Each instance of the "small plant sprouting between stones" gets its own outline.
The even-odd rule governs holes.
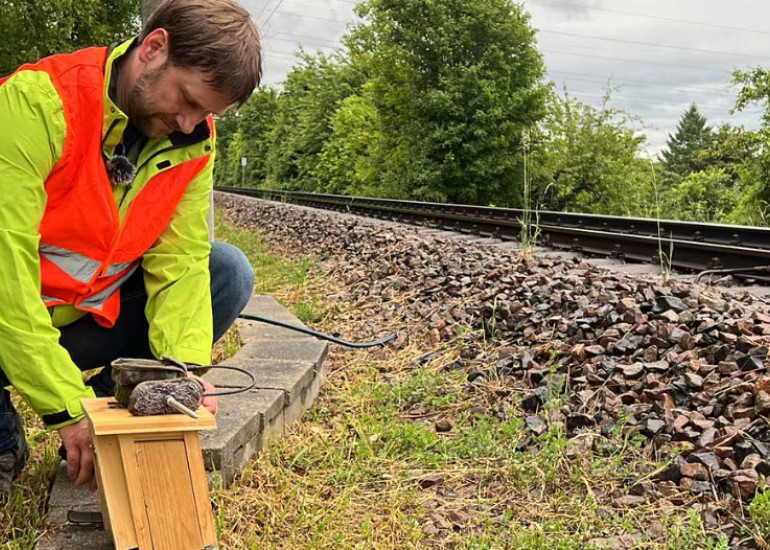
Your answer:
[[[657,180],[655,176],[655,169],[651,160],[650,164],[652,179],[652,184],[654,193],[656,214],[655,215],[657,228],[658,242],[658,249],[655,256],[660,265],[661,272],[661,276],[664,282],[669,281],[672,271],[673,251],[673,232],[668,237],[669,247],[668,254],[663,249],[664,243],[664,239],[660,221],[660,206],[658,198],[658,193]]]
[[[530,257],[536,246],[540,233],[539,220],[539,214],[536,203],[533,213],[533,192],[528,169],[529,156],[531,141],[529,132],[525,132],[522,138],[523,154],[523,204],[522,215],[520,219],[521,228],[520,235],[520,241],[522,254],[526,257]],[[532,218],[534,213],[534,222]]]
[[[749,511],[754,527],[753,538],[763,547],[767,547],[770,542],[770,492],[767,487],[766,479],[763,478],[761,482],[760,487],[749,507]]]

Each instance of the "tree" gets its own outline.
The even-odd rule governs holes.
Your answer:
[[[351,96],[345,99],[331,121],[332,134],[323,147],[315,173],[319,183],[318,191],[327,193],[388,197],[398,197],[398,186],[388,185],[389,182],[381,181],[378,175],[379,167],[384,161],[381,157],[386,151],[379,115],[367,92],[362,96]]]
[[[371,102],[376,110],[382,134],[382,151],[378,152],[379,180],[393,192],[410,198],[482,204],[506,202],[521,186],[517,157],[523,131],[534,126],[544,113],[545,86],[541,83],[544,67],[527,14],[520,5],[508,0],[368,0],[356,8],[363,21],[345,39],[353,66],[366,67]]]
[[[274,115],[272,129],[268,138],[271,144],[267,159],[267,174],[270,181],[281,188],[314,191],[318,185],[315,175],[320,153],[332,132],[331,121],[342,101],[360,88],[356,75],[344,59],[338,56],[310,55],[305,54],[300,65],[294,67],[287,76]]]
[[[55,53],[68,52],[84,47],[96,45],[106,45],[121,37],[126,38],[139,31],[141,0],[26,0],[22,2],[11,0],[0,0],[0,20],[3,24],[3,31],[0,35],[0,76],[8,75],[21,65]]]
[[[229,156],[235,154],[236,149],[238,154],[238,163],[240,163],[240,156],[242,152],[238,147],[231,148],[230,144],[234,141],[241,143],[239,124],[240,115],[238,111],[231,109],[221,116],[215,117],[216,139],[215,143],[216,151],[214,173],[213,177],[215,185],[224,186],[234,186],[238,185],[240,175],[233,168],[233,159]]]
[[[268,165],[267,160],[273,144],[270,137],[274,127],[278,106],[278,92],[272,88],[262,88],[253,94],[247,103],[241,110],[239,119],[241,132],[243,139],[242,154],[247,158],[246,175],[246,186],[255,187],[263,186],[268,177]]]
[[[739,198],[738,194],[730,185],[730,175],[722,168],[710,167],[704,170],[691,173],[678,185],[667,192],[665,198],[664,217],[685,220],[705,222],[718,222],[725,221],[736,205]]]
[[[597,109],[571,98],[565,89],[564,94],[550,93],[548,105],[548,113],[538,132],[534,136],[532,147],[532,176],[536,188],[549,199],[545,207],[556,210],[586,212],[619,215],[649,215],[655,212],[655,195],[653,185],[653,169],[650,161],[641,158],[641,148],[647,138],[630,127],[634,120],[625,112],[608,106],[611,94],[607,91],[602,107]]]
[[[662,151],[663,163],[667,171],[684,179],[690,174],[704,169],[706,165],[702,156],[703,152],[710,147],[713,135],[711,129],[707,124],[707,119],[699,113],[696,104],[692,103],[682,116],[678,124],[675,135],[669,134],[667,142],[667,150]]]

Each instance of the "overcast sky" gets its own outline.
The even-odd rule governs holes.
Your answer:
[[[532,16],[532,24],[538,31],[538,47],[544,56],[548,72],[547,77],[586,103],[599,107],[608,82],[615,90],[611,105],[625,110],[640,118],[648,138],[648,150],[653,153],[661,149],[686,108],[694,101],[713,126],[725,121],[756,128],[760,116],[757,109],[730,116],[729,110],[734,104],[736,90],[730,86],[732,69],[761,65],[770,67],[770,2],[758,0],[569,0],[524,0],[523,4]],[[307,50],[333,51],[353,18],[353,9],[356,2],[352,0],[242,0],[256,18],[264,36],[265,56],[265,84],[279,84],[294,61],[293,55],[301,45]]]

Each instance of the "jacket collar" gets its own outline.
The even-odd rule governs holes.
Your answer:
[[[116,87],[117,73],[115,69],[117,61],[127,53],[139,41],[137,36],[124,42],[112,44],[108,50],[105,72],[103,95],[103,101],[102,150],[106,158],[111,158],[121,138],[128,122],[128,118],[118,106],[111,93]]]

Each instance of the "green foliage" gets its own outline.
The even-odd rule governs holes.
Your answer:
[[[249,138],[242,142],[242,155],[247,158],[247,164],[245,172],[245,186],[256,187],[268,177],[267,159],[270,151],[271,145],[270,137],[278,107],[278,94],[276,90],[271,88],[263,88],[255,93],[241,110],[240,115],[241,133]]]
[[[706,118],[700,114],[694,102],[681,118],[674,135],[669,134],[667,142],[667,149],[662,152],[664,168],[673,175],[684,179],[693,173],[704,169],[707,165],[701,154],[710,147],[712,136],[712,130],[707,124]]]
[[[543,189],[550,184],[547,196],[549,209],[610,214],[642,215],[650,212],[642,209],[652,207],[653,191],[650,178],[649,162],[639,157],[646,138],[630,126],[635,121],[625,112],[609,107],[610,93],[606,94],[603,108],[597,109],[571,98],[565,90],[564,95],[550,94],[548,113],[535,140],[533,166],[533,177]]]
[[[665,213],[675,213],[678,219],[706,222],[715,222],[724,221],[729,213],[736,207],[739,198],[737,194],[731,187],[730,175],[722,168],[709,168],[702,171],[690,173],[681,183],[670,190],[666,196]]]
[[[757,103],[763,108],[762,123],[757,136],[759,144],[759,148],[753,161],[753,179],[749,181],[750,187],[741,199],[737,214],[733,218],[739,217],[745,223],[766,225],[766,214],[767,208],[770,203],[770,150],[767,145],[770,141],[770,69],[759,67],[744,71],[738,70],[733,73],[733,82],[739,89],[735,110],[741,111]]]
[[[763,541],[770,541],[770,491],[768,491],[764,478],[760,491],[757,492],[749,507],[750,516],[753,522],[756,533]]]
[[[661,216],[668,218],[709,222],[748,224],[762,224],[762,193],[764,186],[761,171],[760,158],[762,138],[760,133],[727,125],[723,125],[714,131],[710,132],[707,145],[697,151],[697,159],[690,164],[691,171],[683,176],[676,174],[668,179],[668,185],[661,197]],[[674,172],[665,172],[670,177]]]
[[[106,45],[119,38],[126,38],[139,31],[141,0],[29,0],[21,2],[8,0],[0,0],[0,20],[3,24],[3,31],[0,35],[0,77],[9,74],[22,64],[56,53],[69,52],[84,47],[96,45]]]
[[[687,518],[672,518],[664,515],[664,525],[668,527],[669,538],[667,550],[727,550],[729,546],[727,538],[723,536],[719,538],[714,538],[708,537],[701,518],[697,510],[690,509],[687,514]]]
[[[216,159],[214,171],[214,178],[218,185],[235,185],[235,177],[231,172],[231,166],[234,159],[235,151],[229,152],[230,144],[238,132],[238,127],[239,113],[231,109],[221,116],[215,117],[216,137]]]
[[[763,114],[763,125],[766,127],[770,126],[770,103],[767,102],[770,97],[770,69],[762,67],[756,67],[748,70],[736,70],[733,74],[733,84],[739,87],[739,91],[735,109],[737,111],[741,111],[756,103],[762,104],[765,110]]]
[[[271,146],[271,134],[278,105],[277,100],[278,94],[276,90],[271,88],[262,88],[254,93],[240,111],[231,110],[216,120],[217,132],[217,161],[215,165],[214,178],[218,185],[254,187],[259,187],[267,178],[267,159]],[[245,169],[240,162],[244,156],[248,160]]]
[[[534,33],[529,24],[529,17],[520,6],[508,0],[427,0],[420,2],[405,0],[370,0],[359,5],[358,12],[365,20],[346,39],[352,62],[369,68],[371,95],[381,121],[384,152],[380,166],[381,182],[398,182],[402,196],[421,199],[486,204],[512,194],[520,184],[515,153],[519,148],[522,131],[534,125],[543,115],[544,87],[539,83],[544,71],[542,59],[534,44]]]
[[[378,196],[392,196],[398,194],[391,191],[391,187],[380,181],[378,174],[378,167],[383,162],[380,157],[385,150],[380,117],[368,93],[361,96],[350,96],[344,100],[331,121],[332,134],[323,147],[315,173],[318,179],[318,190],[327,193],[351,194]]]
[[[332,119],[339,106],[358,86],[355,72],[345,61],[338,57],[328,58],[320,54],[316,56],[304,55],[302,64],[293,68],[287,77],[274,114],[274,124],[270,133],[270,147],[267,156],[267,174],[272,187],[290,189],[315,190],[317,185],[315,176],[320,154],[332,134]],[[249,133],[248,140],[260,138]]]

